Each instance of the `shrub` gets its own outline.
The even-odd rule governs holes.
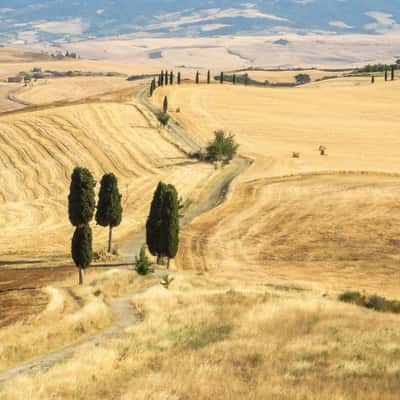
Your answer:
[[[143,245],[140,251],[139,257],[135,257],[135,269],[138,274],[144,276],[154,272],[153,265],[150,261],[146,254],[146,249]]]
[[[223,130],[219,130],[214,133],[215,137],[213,141],[209,143],[206,149],[206,154],[207,160],[214,162],[217,161],[221,161],[225,164],[229,163],[233,158],[236,154],[239,146],[235,143],[234,135],[230,134],[226,134]]]
[[[400,313],[400,301],[394,300],[389,300],[384,297],[377,295],[367,296],[359,292],[353,291],[348,291],[343,293],[339,296],[339,300],[344,302],[358,305],[376,311],[383,312]]]
[[[307,74],[299,74],[295,76],[296,83],[299,84],[305,84],[311,82],[311,77]]]
[[[158,121],[164,126],[167,126],[169,121],[170,117],[168,114],[162,113],[158,113],[157,116]]]

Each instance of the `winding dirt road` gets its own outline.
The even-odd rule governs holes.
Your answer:
[[[0,374],[0,384],[10,380],[22,374],[43,372],[49,369],[54,365],[71,357],[76,351],[89,344],[98,344],[131,326],[140,323],[141,315],[133,309],[130,300],[136,294],[142,293],[158,284],[163,274],[159,274],[156,278],[145,287],[134,291],[123,297],[111,300],[109,304],[114,316],[114,322],[110,327],[90,337],[39,357],[27,363],[4,372]],[[225,199],[230,186],[234,179],[247,169],[252,161],[248,159],[239,157],[234,160],[230,166],[221,170],[200,194],[196,202],[191,203],[185,211],[185,216],[181,224],[188,225],[196,217],[220,205]],[[171,120],[169,130],[179,146],[183,145],[194,151],[201,148],[185,130]],[[126,242],[122,249],[123,255],[131,257],[138,252],[144,241],[145,233],[143,232],[133,239]],[[137,99],[139,103],[153,113],[160,111],[147,98],[147,86],[137,92]]]

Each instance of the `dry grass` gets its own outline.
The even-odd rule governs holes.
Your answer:
[[[87,347],[64,364],[54,367],[47,373],[29,377],[22,377],[6,385],[0,395],[0,399],[17,399],[23,397],[33,399],[96,399],[100,398],[143,399],[263,399],[267,398],[288,399],[326,399],[333,400],[396,399],[399,388],[399,349],[398,317],[376,313],[340,303],[310,292],[289,291],[269,288],[260,281],[257,286],[245,283],[235,286],[229,283],[190,274],[180,274],[168,292],[160,286],[132,299],[136,307],[142,310],[145,319],[142,324],[101,347]]]
[[[43,288],[43,293],[47,295],[48,301],[46,308],[40,313],[0,329],[0,371],[10,368],[28,360],[84,338],[109,325],[114,317],[106,301],[112,298],[121,296],[145,285],[148,280],[140,277],[133,270],[117,270],[113,269],[105,272],[90,270],[87,275],[87,285],[83,287],[76,287],[72,284],[77,280],[70,278],[62,282],[57,286]]]
[[[14,254],[20,258],[29,257],[47,258],[52,255],[67,254],[69,250],[72,229],[67,219],[67,200],[70,176],[73,168],[78,165],[88,167],[99,182],[103,173],[113,172],[118,176],[120,188],[123,197],[124,217],[121,226],[115,230],[115,243],[119,244],[128,236],[142,230],[154,188],[161,179],[176,185],[185,200],[195,192],[195,188],[201,187],[214,172],[211,166],[193,163],[158,131],[155,119],[132,102],[120,104],[112,102],[85,104],[61,107],[32,112],[23,112],[0,117],[0,157],[2,164],[0,198],[0,222],[5,228],[0,242],[1,254]],[[106,245],[107,230],[95,227],[95,246],[98,251]]]
[[[195,87],[191,85],[157,90],[156,101],[160,102],[163,95],[167,94],[171,108],[180,107],[182,112],[173,116],[203,144],[210,140],[213,130],[223,128],[235,134],[240,146],[240,152],[253,158],[255,163],[236,183],[228,201],[217,209],[198,219],[185,230],[178,262],[181,268],[208,270],[236,279],[242,274],[251,275],[256,280],[263,276],[277,283],[295,282],[324,290],[359,289],[382,292],[390,297],[398,298],[400,294],[397,283],[400,277],[398,266],[398,224],[400,216],[397,201],[399,186],[397,155],[400,150],[398,131],[397,94],[400,82],[362,86],[354,86],[351,79],[347,86],[308,87],[293,89],[263,89],[215,85]],[[321,158],[318,149],[321,144],[327,147],[327,156]],[[344,174],[339,171],[366,171],[362,174]],[[292,159],[294,149],[302,154],[300,159]],[[389,176],[374,173],[374,171],[388,172]]]

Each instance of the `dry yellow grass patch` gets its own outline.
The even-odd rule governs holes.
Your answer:
[[[157,91],[155,101],[160,102],[167,93],[171,108],[180,107],[182,112],[173,115],[199,142],[206,144],[215,129],[223,128],[235,134],[242,154],[252,157],[255,161],[253,166],[237,180],[227,203],[197,220],[185,230],[178,263],[183,268],[208,269],[236,279],[239,273],[251,274],[256,280],[263,274],[278,283],[296,282],[323,289],[363,288],[397,298],[400,294],[397,283],[400,277],[398,266],[398,220],[400,216],[397,203],[400,178],[396,175],[399,171],[397,159],[400,151],[398,101],[399,80],[393,83],[378,82],[374,85],[355,86],[351,82],[346,87],[307,87],[292,89],[267,89],[224,85],[168,87]],[[327,156],[321,157],[317,149],[321,144],[327,146]],[[339,171],[372,171],[364,174],[346,175]],[[292,151],[300,152],[300,159],[292,159]],[[384,176],[373,171],[387,172],[393,176]]]
[[[38,80],[28,87],[24,87],[18,92],[16,96],[19,100],[36,105],[48,104],[59,101],[73,101],[89,97],[123,89],[131,88],[135,88],[135,82],[128,82],[126,78],[112,77],[76,77],[74,78],[62,78],[43,80]]]
[[[52,368],[49,372],[30,377],[22,377],[5,385],[0,395],[0,399],[18,399],[23,395],[33,400],[54,398],[77,399],[117,398],[128,399],[263,399],[267,398],[288,399],[334,399],[397,399],[400,374],[398,316],[380,314],[339,303],[311,292],[294,292],[268,288],[261,280],[258,285],[229,283],[191,274],[178,275],[169,292],[159,286],[131,299],[136,307],[142,309],[144,320],[141,325],[126,332],[100,348],[90,346],[65,363]]]
[[[313,82],[326,76],[339,75],[340,73],[329,72],[320,70],[312,69],[307,70],[297,71],[255,71],[251,70],[247,72],[250,78],[260,82],[268,81],[272,83],[278,83],[295,82],[295,76],[299,74],[308,74]],[[239,73],[242,74],[242,72]]]
[[[46,309],[38,315],[18,322],[12,325],[0,329],[0,370],[2,371],[27,361],[37,356],[44,354],[88,336],[112,323],[113,316],[107,301],[112,298],[121,296],[145,285],[149,280],[138,276],[136,272],[129,270],[117,270],[113,269],[105,272],[101,271],[89,270],[87,277],[87,285],[83,287],[71,287],[72,279],[67,280],[59,287],[48,287],[42,290],[47,294],[49,300]]]
[[[193,163],[158,131],[154,117],[133,103],[123,104],[109,102],[77,105],[16,114],[0,117],[0,159],[2,164],[0,198],[0,223],[7,227],[0,241],[1,253],[43,257],[53,254],[64,254],[69,251],[72,230],[67,217],[67,199],[72,169],[76,166],[84,166],[90,169],[98,182],[104,173],[113,172],[118,176],[120,189],[123,196],[124,217],[121,226],[115,229],[115,244],[120,243],[129,235],[142,230],[154,188],[161,179],[176,185],[185,200],[197,189],[201,187],[214,172],[211,166]],[[96,250],[105,247],[107,234],[105,230],[95,226]]]

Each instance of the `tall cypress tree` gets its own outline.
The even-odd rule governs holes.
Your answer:
[[[388,72],[386,68],[385,70],[384,77],[385,81],[388,81]]]
[[[165,85],[164,84],[164,71],[161,71],[160,79],[161,83],[161,86]]]
[[[199,84],[199,74],[200,76],[199,71],[196,72],[196,76],[195,80],[196,84]]]
[[[394,81],[395,77],[395,69],[393,65],[391,67],[391,80]]]
[[[108,252],[111,252],[112,246],[112,229],[120,225],[122,218],[122,209],[121,200],[122,196],[119,191],[117,177],[112,173],[104,175],[101,181],[101,185],[99,195],[99,199],[95,218],[98,225],[109,228]]]
[[[236,74],[233,74],[232,81],[233,85],[237,84],[236,83]]]
[[[163,240],[163,249],[162,254],[168,257],[167,267],[169,270],[170,260],[176,257],[179,246],[179,203],[177,191],[173,185],[168,185],[163,204],[162,211],[162,228],[161,228]]]
[[[89,267],[92,261],[92,231],[89,225],[85,224],[80,226],[76,228],[72,239],[71,248],[72,257],[75,264],[79,269],[79,284],[82,285],[84,280],[84,270]]]
[[[246,72],[245,77],[245,86],[249,85],[248,84],[248,75]]]
[[[152,255],[157,257],[157,262],[159,262],[160,258],[163,254],[163,249],[165,246],[163,245],[162,224],[162,213],[166,189],[167,188],[165,184],[160,181],[154,193],[152,203],[151,203],[149,215],[147,219],[146,226],[146,242],[149,250]]]
[[[153,78],[152,82],[151,80],[150,89],[150,96],[151,98],[156,88],[155,78]]]
[[[169,74],[167,69],[165,72],[165,85],[168,85],[169,81]]]
[[[375,82],[375,77],[373,74],[371,78],[371,83],[374,84]]]
[[[172,70],[170,73],[170,85],[173,85],[174,79],[174,74]]]
[[[181,72],[179,71],[177,75],[177,82],[180,86],[181,82]]]
[[[165,96],[163,102],[163,113],[166,114],[167,114],[168,110],[168,100],[167,96]]]
[[[220,83],[223,84],[224,82],[224,74],[222,71],[220,74]]]
[[[71,224],[76,227],[87,224],[92,220],[95,208],[95,194],[94,190],[96,183],[92,175],[88,169],[79,167],[76,167],[71,175],[70,192],[68,198],[68,211]]]
[[[207,75],[207,83],[210,84],[211,80],[211,74],[210,70],[208,70]]]

